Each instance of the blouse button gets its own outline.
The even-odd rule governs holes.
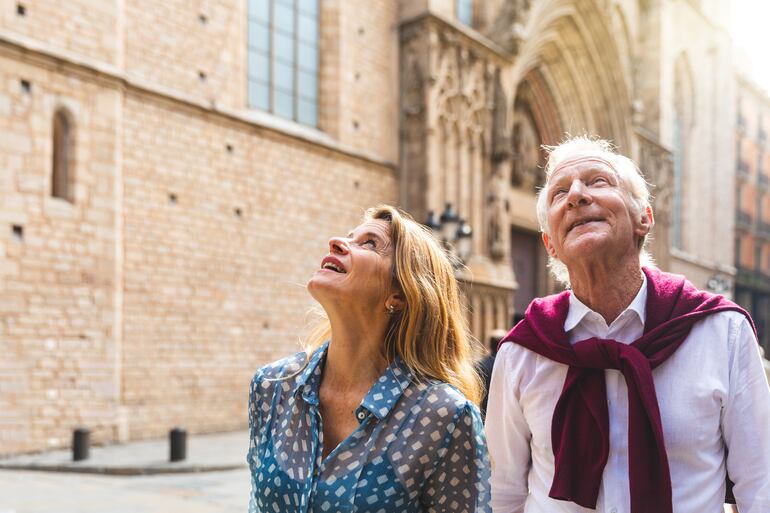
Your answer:
[[[357,418],[360,420],[364,420],[364,419],[366,415],[363,411],[359,411],[357,414]]]

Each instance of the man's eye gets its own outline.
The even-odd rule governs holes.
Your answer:
[[[566,193],[566,190],[564,189],[557,189],[553,192],[552,199],[552,200],[557,198],[561,196]]]
[[[604,184],[608,183],[608,180],[604,177],[597,177],[590,183],[595,184]]]

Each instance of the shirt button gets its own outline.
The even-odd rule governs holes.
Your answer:
[[[364,420],[364,419],[366,415],[363,411],[359,411],[357,414],[357,418],[360,420]]]
[[[609,513],[617,513],[617,508],[613,508],[615,507],[611,508]]]

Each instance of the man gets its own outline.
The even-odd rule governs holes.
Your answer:
[[[740,513],[766,513],[770,511],[770,396],[754,328],[746,312],[724,298],[700,291],[682,277],[652,269],[644,244],[654,222],[647,185],[632,160],[615,153],[609,143],[578,136],[551,150],[546,168],[546,182],[538,197],[538,216],[554,274],[572,289],[531,303],[520,323],[503,339],[494,366],[485,428],[493,464],[492,505],[495,512],[551,513],[597,511],[609,513],[721,513],[729,476]]]

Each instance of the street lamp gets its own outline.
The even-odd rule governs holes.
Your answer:
[[[428,216],[426,222],[424,223],[426,227],[430,229],[431,233],[438,239],[440,240],[442,234],[441,229],[441,225],[437,219],[435,214],[432,210],[428,212]]]
[[[451,203],[446,203],[445,208],[438,221],[433,211],[429,211],[427,219],[424,224],[428,227],[437,239],[440,239],[450,254],[458,259],[463,263],[467,262],[472,253],[472,241],[473,231],[469,224],[461,218],[453,208]]]
[[[454,245],[457,251],[457,254],[461,261],[466,262],[470,258],[472,251],[472,238],[473,234],[472,229],[468,223],[461,219],[459,226],[456,232],[455,244]]]
[[[458,215],[454,210],[451,204],[447,202],[443,213],[441,214],[440,221],[442,232],[443,240],[450,243],[454,242],[459,225],[460,219]]]

